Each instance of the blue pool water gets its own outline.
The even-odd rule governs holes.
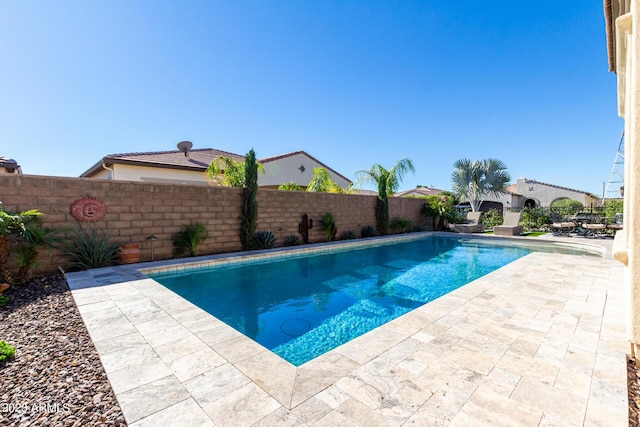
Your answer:
[[[152,278],[292,363],[298,366],[326,352],[525,255],[533,251],[527,247],[510,246],[506,243],[469,241],[447,237],[431,236],[424,239],[345,251],[210,268],[183,273],[169,273],[151,274]]]

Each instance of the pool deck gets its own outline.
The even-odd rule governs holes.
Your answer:
[[[182,424],[192,426],[345,426],[349,425],[386,426],[624,426],[628,424],[627,382],[623,266],[611,258],[611,240],[540,237],[529,240],[545,239],[602,246],[607,252],[604,258],[534,252],[335,349],[297,368],[139,272],[140,268],[168,266],[193,260],[184,259],[115,267],[65,274],[73,295],[130,427]]]

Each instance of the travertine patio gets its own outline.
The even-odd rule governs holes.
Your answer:
[[[622,265],[610,258],[610,241],[594,241],[608,249],[604,258],[542,253],[533,253],[297,368],[129,266],[66,274],[69,285],[130,426],[183,425],[247,426],[252,425],[356,425],[549,426],[554,425],[627,426],[626,357]]]

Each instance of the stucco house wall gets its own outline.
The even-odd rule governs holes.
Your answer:
[[[640,234],[637,229],[640,225],[640,148],[638,144],[640,140],[640,68],[640,14],[637,1],[605,0],[604,5],[606,23],[609,60],[609,69],[617,74],[618,115],[624,119],[625,150],[624,181],[624,228],[615,235],[613,256],[625,265],[625,282],[627,309],[627,338],[631,345],[632,357],[640,348]]]
[[[259,186],[276,188],[281,184],[292,181],[303,187],[307,187],[314,173],[314,168],[322,167],[326,169],[331,177],[340,187],[345,188],[351,184],[351,181],[340,175],[323,164],[309,156],[302,153],[297,153],[289,156],[262,160],[262,163],[264,167],[265,173],[259,175],[258,182]]]

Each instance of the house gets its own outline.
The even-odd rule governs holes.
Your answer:
[[[532,207],[546,207],[551,206],[553,202],[562,199],[570,199],[578,201],[587,208],[595,207],[600,200],[597,196],[587,192],[525,178],[518,178],[515,184],[508,185],[506,188],[507,193],[499,196],[487,197],[481,206],[482,210],[487,210],[493,208],[501,209]]]
[[[422,186],[417,186],[416,188],[399,192],[394,194],[394,196],[401,197],[422,197],[427,196],[436,195],[442,192],[444,190]]]
[[[640,224],[640,177],[636,172],[640,166],[640,128],[637,124],[640,120],[640,99],[637,95],[637,84],[640,80],[640,10],[637,1],[619,0],[604,0],[604,12],[606,24],[606,31],[609,71],[616,73],[617,81],[618,115],[624,119],[625,153],[624,176],[624,228],[616,233],[613,246],[613,256],[625,266],[626,311],[627,315],[627,339],[630,343],[631,357],[636,359],[636,366],[639,363],[635,353],[640,349],[640,234],[635,224]]]
[[[0,173],[5,173],[14,174],[12,173],[21,174],[22,172],[21,168],[15,160],[0,156]]]
[[[243,161],[245,156],[216,149],[206,148],[202,149],[191,149],[186,153],[180,150],[136,153],[112,154],[106,156],[80,175],[81,177],[112,180],[122,180],[197,185],[210,185],[211,183],[206,174],[206,170],[213,160],[222,156],[231,158],[237,161]],[[303,151],[294,152],[258,160],[264,167],[264,174],[259,174],[258,185],[265,188],[275,188],[284,183],[293,181],[304,188],[309,184],[315,168],[322,167],[326,169],[337,184],[343,188],[347,187],[352,183],[349,179]]]

